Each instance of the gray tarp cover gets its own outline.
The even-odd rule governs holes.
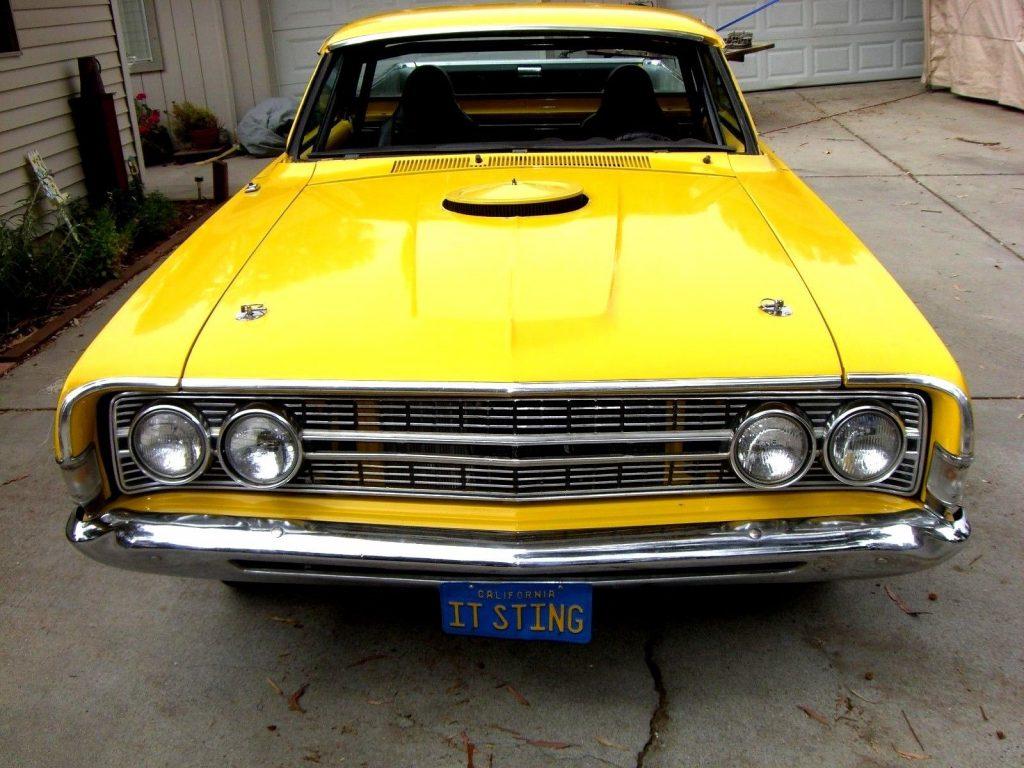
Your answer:
[[[296,113],[298,100],[288,97],[274,97],[261,102],[246,113],[237,126],[238,139],[247,152],[255,156],[264,157],[279,155],[284,149],[286,136]]]

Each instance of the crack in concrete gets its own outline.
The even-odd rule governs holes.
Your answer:
[[[832,114],[828,114],[817,104],[809,99],[796,88],[798,97],[823,114],[822,116],[814,119],[791,125],[759,132],[761,136],[781,131],[804,126],[845,115],[913,98],[930,93],[930,91],[923,91],[916,93],[873,104],[866,105]]]
[[[1024,261],[1024,256],[1012,248],[976,221],[967,213],[923,182],[918,176],[882,151],[839,119],[835,119],[835,123],[857,139],[881,157],[890,163],[922,189],[955,212],[1016,259]],[[833,118],[837,118],[841,115],[837,115]]]
[[[649,722],[648,738],[637,755],[635,768],[644,768],[647,757],[654,750],[657,741],[660,737],[659,732],[668,720],[667,707],[668,699],[663,677],[655,656],[655,647],[660,643],[663,629],[660,625],[652,629],[644,644],[644,660],[652,679],[654,688],[657,695],[657,703],[651,714]]]
[[[56,407],[7,407],[5,408],[0,408],[0,414],[7,413],[21,413],[44,412],[54,412]]]

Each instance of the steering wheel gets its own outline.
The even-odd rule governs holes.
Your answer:
[[[627,141],[650,140],[663,141],[668,140],[666,136],[653,132],[640,131],[636,132],[630,132],[616,137],[615,141]]]

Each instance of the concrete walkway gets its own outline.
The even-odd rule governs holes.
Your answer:
[[[159,191],[173,200],[195,200],[200,193],[204,199],[213,199],[213,170],[209,163],[202,164],[168,165],[145,168],[145,178],[146,188],[150,191]],[[263,168],[270,162],[273,158],[258,158],[244,155],[228,158],[228,187],[231,194],[238,192]]]
[[[870,245],[940,331],[964,366],[975,396],[978,455],[968,488],[975,533],[970,553],[935,569],[902,578],[815,586],[670,589],[598,593],[594,642],[585,648],[446,637],[438,630],[436,596],[430,591],[283,588],[237,593],[219,584],[121,572],[96,565],[72,551],[62,534],[70,507],[50,457],[50,426],[56,390],[74,358],[134,286],[129,287],[0,382],[0,686],[0,766],[48,766],[466,766],[466,741],[475,745],[475,766],[830,766],[1018,766],[1024,763],[1024,594],[1021,580],[1024,416],[1024,117],[1018,112],[923,90],[913,81],[758,94],[750,99],[760,128],[778,151]],[[906,616],[886,594],[887,585],[923,615]],[[289,710],[286,696],[306,685],[299,712]]]

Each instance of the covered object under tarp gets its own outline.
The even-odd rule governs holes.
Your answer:
[[[948,88],[960,95],[993,101],[1024,110],[1024,0],[925,0],[925,48],[923,82],[931,87]]]

